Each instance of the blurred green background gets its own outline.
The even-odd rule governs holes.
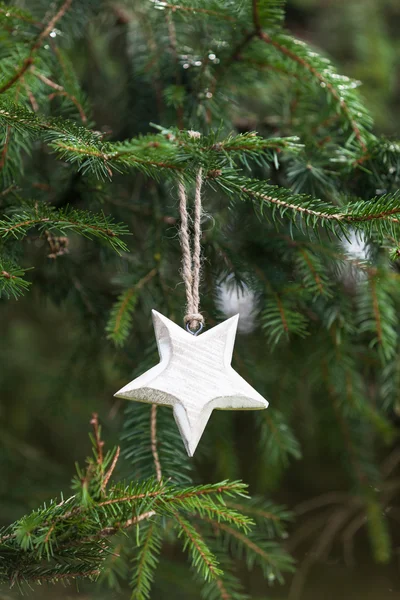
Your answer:
[[[104,308],[96,306],[96,298],[82,291],[81,281],[94,281],[93,289],[101,285],[102,274],[90,270],[90,260],[86,258],[81,279],[70,280],[65,272],[65,283],[51,290],[51,298],[44,299],[36,285],[22,301],[0,301],[0,388],[1,392],[0,415],[0,522],[6,524],[64,490],[67,494],[76,461],[83,461],[90,449],[87,434],[91,412],[98,411],[104,428],[104,437],[110,445],[117,441],[123,417],[123,403],[113,400],[113,393],[122,385],[118,365],[130,360],[129,356],[115,350],[98,328],[96,314]],[[400,69],[400,0],[289,0],[286,25],[292,33],[320,48],[334,60],[342,73],[363,80],[362,93],[376,121],[377,130],[395,138],[400,132]],[[362,534],[356,538],[356,565],[347,569],[342,556],[342,540],[336,540],[326,561],[315,566],[308,575],[302,600],[336,600],[340,598],[355,600],[387,600],[400,597],[400,578],[397,558],[388,567],[375,566]],[[123,65],[118,65],[118,39],[115,43],[114,63],[101,66],[108,77],[115,78],[115,86],[101,85],[91,69],[103,40],[97,39],[90,58],[83,60],[77,47],[76,56],[78,70],[93,105],[96,122],[106,124],[123,137],[125,126],[118,110],[118,79],[123,71]],[[307,460],[293,463],[286,479],[274,493],[277,499],[293,506],[307,497]],[[129,595],[101,590],[98,585],[81,583],[79,589],[58,587],[37,588],[31,592],[38,598],[123,598]],[[269,588],[256,574],[246,576],[255,600],[287,598],[289,586]],[[59,282],[63,277],[64,262],[59,259],[46,265],[46,279]],[[319,481],[322,489],[313,489],[314,496],[325,489],[327,480],[333,488],[335,473],[327,472],[321,460]],[[41,241],[31,241],[30,264],[42,262]],[[80,308],[67,292],[72,285],[86,308],[84,321]],[[172,566],[164,563],[161,567],[164,576],[172,580],[179,563]],[[192,598],[191,592],[177,588],[173,599]],[[19,597],[5,588],[0,594],[0,600]],[[90,244],[74,241],[82,245],[79,251],[90,255]],[[156,586],[154,599],[167,598]],[[301,519],[293,529],[294,535],[301,525]],[[296,556],[300,561],[305,558],[300,552]],[[40,268],[33,277],[40,279]]]

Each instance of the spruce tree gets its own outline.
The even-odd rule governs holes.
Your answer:
[[[284,0],[153,0],[26,2],[1,3],[0,122],[2,141],[0,160],[0,295],[4,337],[2,382],[4,409],[0,415],[2,441],[0,498],[10,519],[0,531],[0,582],[22,592],[33,584],[93,580],[95,597],[110,597],[109,587],[137,600],[172,597],[217,600],[273,597],[268,585],[292,580],[291,599],[300,598],[309,568],[329,554],[335,539],[343,541],[346,564],[354,562],[353,541],[360,528],[367,530],[371,554],[378,563],[390,562],[394,545],[389,516],[399,489],[396,420],[400,410],[399,325],[399,143],[376,134],[373,120],[359,91],[360,82],[340,73],[324,54],[286,30]],[[199,167],[204,175],[201,308],[209,327],[243,307],[234,357],[234,368],[271,402],[268,410],[249,414],[214,413],[193,460],[187,457],[170,409],[112,400],[112,392],[158,362],[150,311],[155,307],[180,325],[186,305],[180,270],[178,183],[193,189]],[[77,466],[71,490],[56,491],[65,478],[50,458],[35,457],[34,429],[46,432],[49,440],[63,435],[64,423],[76,427],[75,443],[82,446],[82,426],[90,420],[92,451],[84,466]],[[31,337],[29,315],[39,319],[47,340],[47,367],[36,373],[35,354],[42,352]],[[33,414],[30,377],[47,400]],[[289,491],[302,481],[308,499],[296,507]],[[309,554],[297,566],[292,555],[300,544],[308,544]],[[322,467],[333,473],[327,486],[314,486]],[[254,591],[252,576],[265,578],[261,593]],[[21,312],[29,317],[21,325],[11,318]],[[186,552],[190,566],[185,569],[179,551]],[[11,349],[26,347],[26,355],[14,355]],[[313,498],[312,489],[326,492]]]

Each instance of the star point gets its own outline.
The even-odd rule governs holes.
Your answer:
[[[231,363],[239,315],[234,316],[198,336],[194,336],[160,313],[152,310],[153,322],[160,358],[160,362],[115,393],[116,397],[172,407],[175,420],[189,456],[193,456],[213,409],[258,410],[267,408],[269,403],[232,368]]]

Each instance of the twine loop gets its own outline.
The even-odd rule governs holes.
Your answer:
[[[196,321],[200,324],[204,324],[204,318],[202,314],[200,313],[189,313],[184,316],[184,324],[187,325],[187,324],[193,322],[191,321]]]
[[[199,169],[196,176],[194,205],[193,216],[193,241],[191,245],[189,230],[189,217],[187,205],[187,198],[185,186],[182,180],[178,183],[178,191],[180,203],[180,215],[181,219],[180,238],[182,253],[182,274],[185,286],[187,303],[186,308],[186,314],[184,318],[184,322],[188,331],[193,334],[199,333],[204,325],[204,317],[199,311],[200,300],[199,291],[201,272],[201,217],[202,211],[201,196],[201,192],[203,180],[201,167]]]

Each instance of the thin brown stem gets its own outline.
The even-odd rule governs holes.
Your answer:
[[[35,97],[30,88],[26,83],[23,77],[21,80],[26,91],[31,105],[34,112],[38,112],[39,110],[39,105]]]
[[[72,0],[65,0],[57,13],[52,18],[39,35],[36,41],[30,50],[28,57],[23,62],[12,78],[5,83],[0,89],[0,94],[3,93],[13,86],[24,74],[34,62],[36,53],[42,44],[44,40],[51,32],[54,28],[56,24],[64,15],[70,7],[72,3]]]
[[[65,90],[59,91],[53,92],[53,93],[49,95],[49,100],[51,100],[58,96],[63,96],[69,99],[76,107],[79,113],[81,119],[84,124],[88,123],[87,122],[87,117],[82,106],[79,102],[76,97],[70,94],[66,91]]]
[[[40,581],[52,582],[60,580],[64,580],[75,579],[85,577],[98,577],[101,573],[100,569],[95,569],[86,572],[68,573],[64,573],[52,574],[36,576],[33,579],[34,582],[42,582]],[[20,577],[23,582],[25,579],[21,574]]]
[[[98,419],[98,414],[93,412],[92,418],[90,422],[93,427],[96,445],[97,453],[97,462],[100,466],[103,465],[103,449],[104,443],[101,439],[100,433],[100,429]]]
[[[151,439],[151,447],[155,468],[157,481],[162,481],[162,474],[158,451],[157,446],[157,405],[153,404],[151,408],[151,421],[150,425]]]
[[[104,492],[110,479],[118,461],[120,454],[120,447],[118,446],[116,451],[112,462],[110,467],[108,471],[104,477],[101,488]]]
[[[225,491],[231,490],[233,486],[224,485],[217,488],[211,487],[180,494],[177,495],[170,499],[164,497],[164,501],[169,501],[173,502],[189,498],[212,494],[220,494]],[[101,502],[96,506],[100,507],[121,502],[129,502],[140,499],[157,497],[164,494],[164,489],[160,489],[159,491],[139,494],[123,497],[114,498]]]
[[[150,518],[156,514],[155,510],[151,510],[129,519],[123,523],[119,523],[113,527],[107,527],[102,529],[95,534],[90,536],[88,536],[79,540],[80,545],[84,543],[98,541],[104,538],[114,535],[119,532]]]
[[[258,0],[252,0],[252,7],[253,21],[255,29],[258,35],[261,31],[261,24],[258,7]]]
[[[33,66],[31,69],[37,78],[50,87],[58,91],[64,91],[64,87],[54,82],[44,75],[36,70]]]
[[[23,227],[32,226],[43,223],[46,223],[50,221],[50,218],[38,218],[36,219],[32,219],[12,225],[7,228],[3,228],[2,231],[3,234],[8,234],[13,232]],[[85,228],[90,229],[94,231],[98,231],[110,237],[114,237],[117,235],[112,231],[98,226],[85,224]],[[80,225],[76,221],[65,221],[65,224],[75,226]],[[60,220],[60,225],[62,222]]]
[[[9,144],[11,136],[11,126],[7,124],[6,131],[5,140],[2,151],[1,150],[0,161],[0,172],[4,168],[6,160]]]
[[[100,151],[93,151],[83,148],[79,148],[61,143],[57,143],[57,147],[76,153],[85,155],[86,156],[92,156],[103,159],[106,162],[127,155],[129,155],[133,163],[135,163],[162,168],[167,168],[172,170],[183,171],[185,167],[183,167],[170,163],[141,159],[133,155],[130,150],[110,153],[104,153]]]
[[[305,207],[290,203],[286,201],[275,198],[269,195],[258,192],[253,191],[243,187],[241,190],[245,193],[267,201],[271,203],[282,207],[291,209],[307,215],[314,216],[325,219],[339,221],[343,219],[344,215],[340,213],[336,213],[332,214],[313,210]]]
[[[184,521],[181,520],[179,513],[175,512],[174,517],[178,522],[180,526],[190,540],[193,545],[194,546],[209,570],[212,574],[214,578],[218,579],[218,573],[215,568],[215,567],[209,560],[203,551],[196,538],[194,537]]]
[[[400,213],[400,207],[376,213],[358,216],[344,213],[328,213],[317,211],[276,198],[269,195],[258,192],[242,187],[241,191],[252,196],[266,200],[266,201],[281,207],[291,209],[306,215],[314,216],[318,218],[327,220],[347,223],[358,222],[365,222],[373,220],[378,220],[387,219],[393,222],[400,223],[400,219],[392,216]]]

